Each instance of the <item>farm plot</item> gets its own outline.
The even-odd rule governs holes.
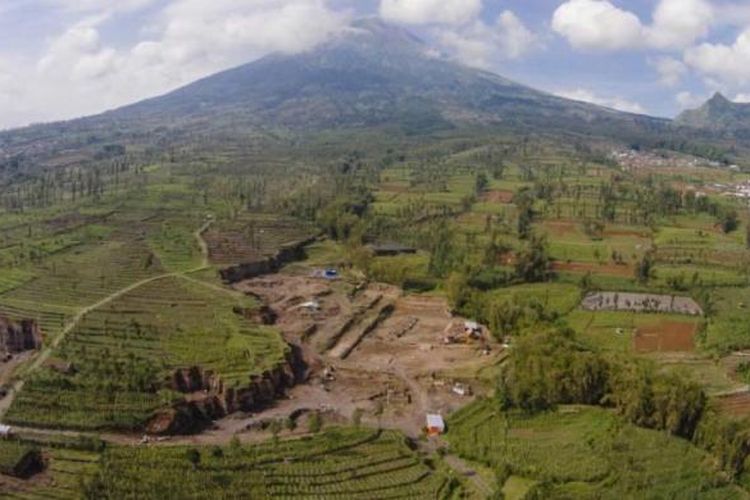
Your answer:
[[[88,314],[68,336],[54,354],[74,367],[75,373],[60,373],[47,366],[31,376],[9,410],[7,420],[12,423],[57,428],[94,429],[109,428],[138,429],[155,409],[168,405],[176,395],[165,387],[168,376],[176,369],[198,367],[211,371],[229,388],[249,382],[250,377],[275,367],[284,361],[288,348],[275,330],[255,325],[237,313],[253,306],[252,302],[179,278],[165,278],[145,285]]]
[[[732,486],[720,486],[719,475],[709,465],[708,455],[684,440],[668,436],[663,433],[618,423],[618,416],[606,410],[589,407],[562,407],[558,411],[530,417],[519,414],[501,412],[492,401],[480,401],[461,410],[449,418],[447,436],[451,450],[472,461],[490,464],[495,471],[508,470],[528,480],[545,480],[555,484],[545,497],[558,498],[631,498],[649,496],[656,498],[685,497],[698,491],[717,498],[735,497],[739,492]]]
[[[130,448],[111,448],[104,453],[102,469],[90,486],[108,498],[192,498],[197,496],[212,498],[349,498],[355,499],[396,498],[438,498],[449,494],[449,476],[425,465],[405,443],[402,435],[392,432],[378,432],[341,429],[332,429],[312,438],[254,445],[194,450],[199,460],[195,466],[186,458],[189,448],[182,447]]]
[[[72,312],[77,308],[95,303],[114,292],[146,278],[165,272],[158,258],[142,242],[110,240],[101,244],[74,250],[50,260],[44,265],[40,267],[37,278],[5,294],[0,297],[0,306],[7,305],[13,307],[32,307],[44,310],[49,307],[54,308],[68,308]]]
[[[705,345],[707,349],[714,350],[725,354],[750,347],[750,292],[750,288],[725,288],[715,290],[712,296],[715,310],[715,318],[709,324],[707,328]]]
[[[695,347],[695,338],[699,328],[698,323],[689,321],[675,321],[661,320],[657,323],[637,328],[634,338],[634,348],[637,353],[666,352],[692,352]]]
[[[750,416],[750,392],[745,391],[723,396],[717,398],[719,410],[732,417],[743,418]]]
[[[22,480],[0,475],[0,488],[3,498],[33,500],[44,499],[72,500],[82,498],[81,486],[95,474],[99,467],[99,454],[92,452],[57,446],[53,447],[43,446],[41,450],[46,462],[46,467],[43,473],[37,475],[30,479]]]
[[[569,322],[585,341],[596,347],[623,352],[649,353],[690,352],[695,349],[696,336],[700,329],[702,323],[699,318],[687,318],[681,315],[659,314],[648,314],[629,312],[606,311],[590,312],[580,310],[572,313],[569,317]]]
[[[253,262],[275,254],[283,245],[299,242],[307,239],[314,235],[315,231],[295,220],[282,218],[271,215],[254,215],[234,221],[226,221],[216,224],[203,235],[207,243],[211,264],[222,265],[228,265]]]

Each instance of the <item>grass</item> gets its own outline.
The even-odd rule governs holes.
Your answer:
[[[750,288],[722,288],[714,291],[712,298],[715,304],[715,310],[714,318],[708,323],[704,345],[707,350],[722,353],[727,353],[736,350],[750,347],[750,324],[747,320],[748,316],[748,307],[750,307]]]
[[[494,290],[487,294],[495,300],[517,300],[521,303],[527,303],[533,300],[541,303],[548,312],[554,312],[560,315],[565,315],[578,306],[581,298],[580,289],[576,286],[570,284],[560,283],[543,283],[539,284],[525,284]]]
[[[504,484],[501,490],[506,500],[524,500],[532,488],[538,484],[537,481],[517,476],[510,476]]]
[[[425,463],[405,444],[403,436],[397,433],[346,429],[332,429],[314,437],[248,446],[198,448],[199,462],[195,467],[187,458],[188,447],[114,447],[107,450],[102,459],[103,466],[96,480],[99,494],[111,498],[191,498],[198,496],[205,498],[341,498],[364,499],[387,498],[446,498],[450,492],[448,475]]]
[[[576,310],[567,317],[569,325],[579,334],[579,338],[596,348],[627,353],[633,352],[633,338],[636,331],[641,328],[654,328],[665,322],[693,323],[700,324],[702,319],[672,314],[649,314],[626,312],[604,311],[591,312],[580,310]]]
[[[68,336],[54,355],[72,363],[78,371],[73,375],[63,375],[46,368],[32,375],[8,412],[7,420],[12,423],[56,428],[93,429],[114,428],[139,429],[155,409],[168,405],[174,396],[162,383],[175,369],[198,366],[211,371],[221,378],[227,387],[243,387],[252,377],[283,363],[288,349],[276,330],[254,325],[240,315],[242,309],[255,307],[252,301],[181,278],[165,278],[145,285],[88,314]]]
[[[452,450],[469,459],[490,465],[496,470],[525,480],[513,479],[509,486],[512,493],[538,480],[544,498],[677,498],[692,497],[699,491],[702,498],[742,498],[742,491],[734,486],[722,483],[721,476],[711,468],[709,457],[689,442],[657,432],[638,428],[621,422],[618,417],[606,410],[590,407],[562,407],[558,411],[531,416],[498,411],[493,402],[485,400],[466,407],[448,418],[449,431],[446,437]]]
[[[28,455],[35,452],[36,448],[30,445],[14,440],[0,440],[0,474],[13,475],[17,473],[17,468]]]

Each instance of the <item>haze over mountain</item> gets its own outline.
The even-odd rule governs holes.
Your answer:
[[[273,56],[209,77],[162,97],[145,101],[109,114],[109,118],[124,120],[160,121],[167,117],[172,120],[204,120],[227,114],[234,120],[257,125],[275,125],[301,130],[307,127],[368,126],[398,124],[408,131],[419,132],[470,124],[501,124],[555,126],[555,120],[564,119],[568,128],[571,121],[635,123],[646,119],[585,103],[571,101],[534,90],[490,73],[470,68],[448,60],[404,29],[388,25],[377,19],[370,18],[358,21],[342,34],[312,51],[292,56]]]
[[[505,125],[550,129],[600,128],[604,126],[628,127],[667,124],[666,120],[649,118],[616,111],[587,103],[568,100],[532,89],[487,72],[467,67],[447,59],[403,28],[392,26],[374,18],[358,20],[340,35],[313,50],[297,55],[272,55],[246,65],[208,77],[164,96],[151,99],[94,117],[66,122],[76,129],[101,129],[110,125],[131,130],[146,130],[160,127],[183,128],[199,125],[204,132],[231,126],[287,127],[298,130],[323,127],[397,125],[411,134],[464,125]]]
[[[750,130],[750,104],[732,102],[720,93],[716,93],[713,97],[697,109],[685,111],[678,116],[675,123],[679,125],[695,128],[723,132],[737,132]]]

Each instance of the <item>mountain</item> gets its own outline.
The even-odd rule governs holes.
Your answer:
[[[163,96],[147,100],[96,116],[55,124],[42,125],[0,134],[0,158],[19,151],[41,155],[55,151],[93,150],[109,143],[164,144],[194,140],[196,136],[242,137],[253,131],[301,133],[317,133],[323,129],[348,131],[386,129],[390,134],[419,135],[460,128],[486,127],[522,133],[574,133],[622,138],[652,134],[667,129],[670,121],[621,112],[591,104],[569,100],[529,88],[491,73],[462,65],[443,56],[406,30],[386,24],[378,19],[369,18],[355,22],[341,33],[315,49],[296,55],[276,54],[206,78]]]
[[[682,126],[715,131],[736,132],[750,130],[750,104],[735,103],[729,100],[720,93],[716,93],[713,97],[697,109],[685,111],[677,117],[675,123]]]
[[[229,114],[233,119],[266,126],[270,124],[292,128],[352,126],[369,126],[398,123],[406,127],[429,130],[468,124],[535,122],[559,118],[593,121],[614,121],[633,122],[652,119],[618,112],[589,104],[571,101],[537,91],[493,74],[460,65],[438,54],[430,47],[404,29],[388,25],[377,19],[371,18],[355,22],[340,35],[311,51],[293,56],[275,55],[204,79],[167,95],[115,111],[111,116],[118,119],[199,119]]]

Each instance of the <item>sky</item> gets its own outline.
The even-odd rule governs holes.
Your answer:
[[[0,129],[71,118],[92,114],[167,92],[210,74],[252,61],[271,52],[296,53],[308,50],[336,35],[355,18],[376,15],[410,29],[455,59],[554,94],[633,112],[672,117],[682,110],[699,105],[717,91],[738,102],[750,102],[750,0],[81,0],[0,0]]]

